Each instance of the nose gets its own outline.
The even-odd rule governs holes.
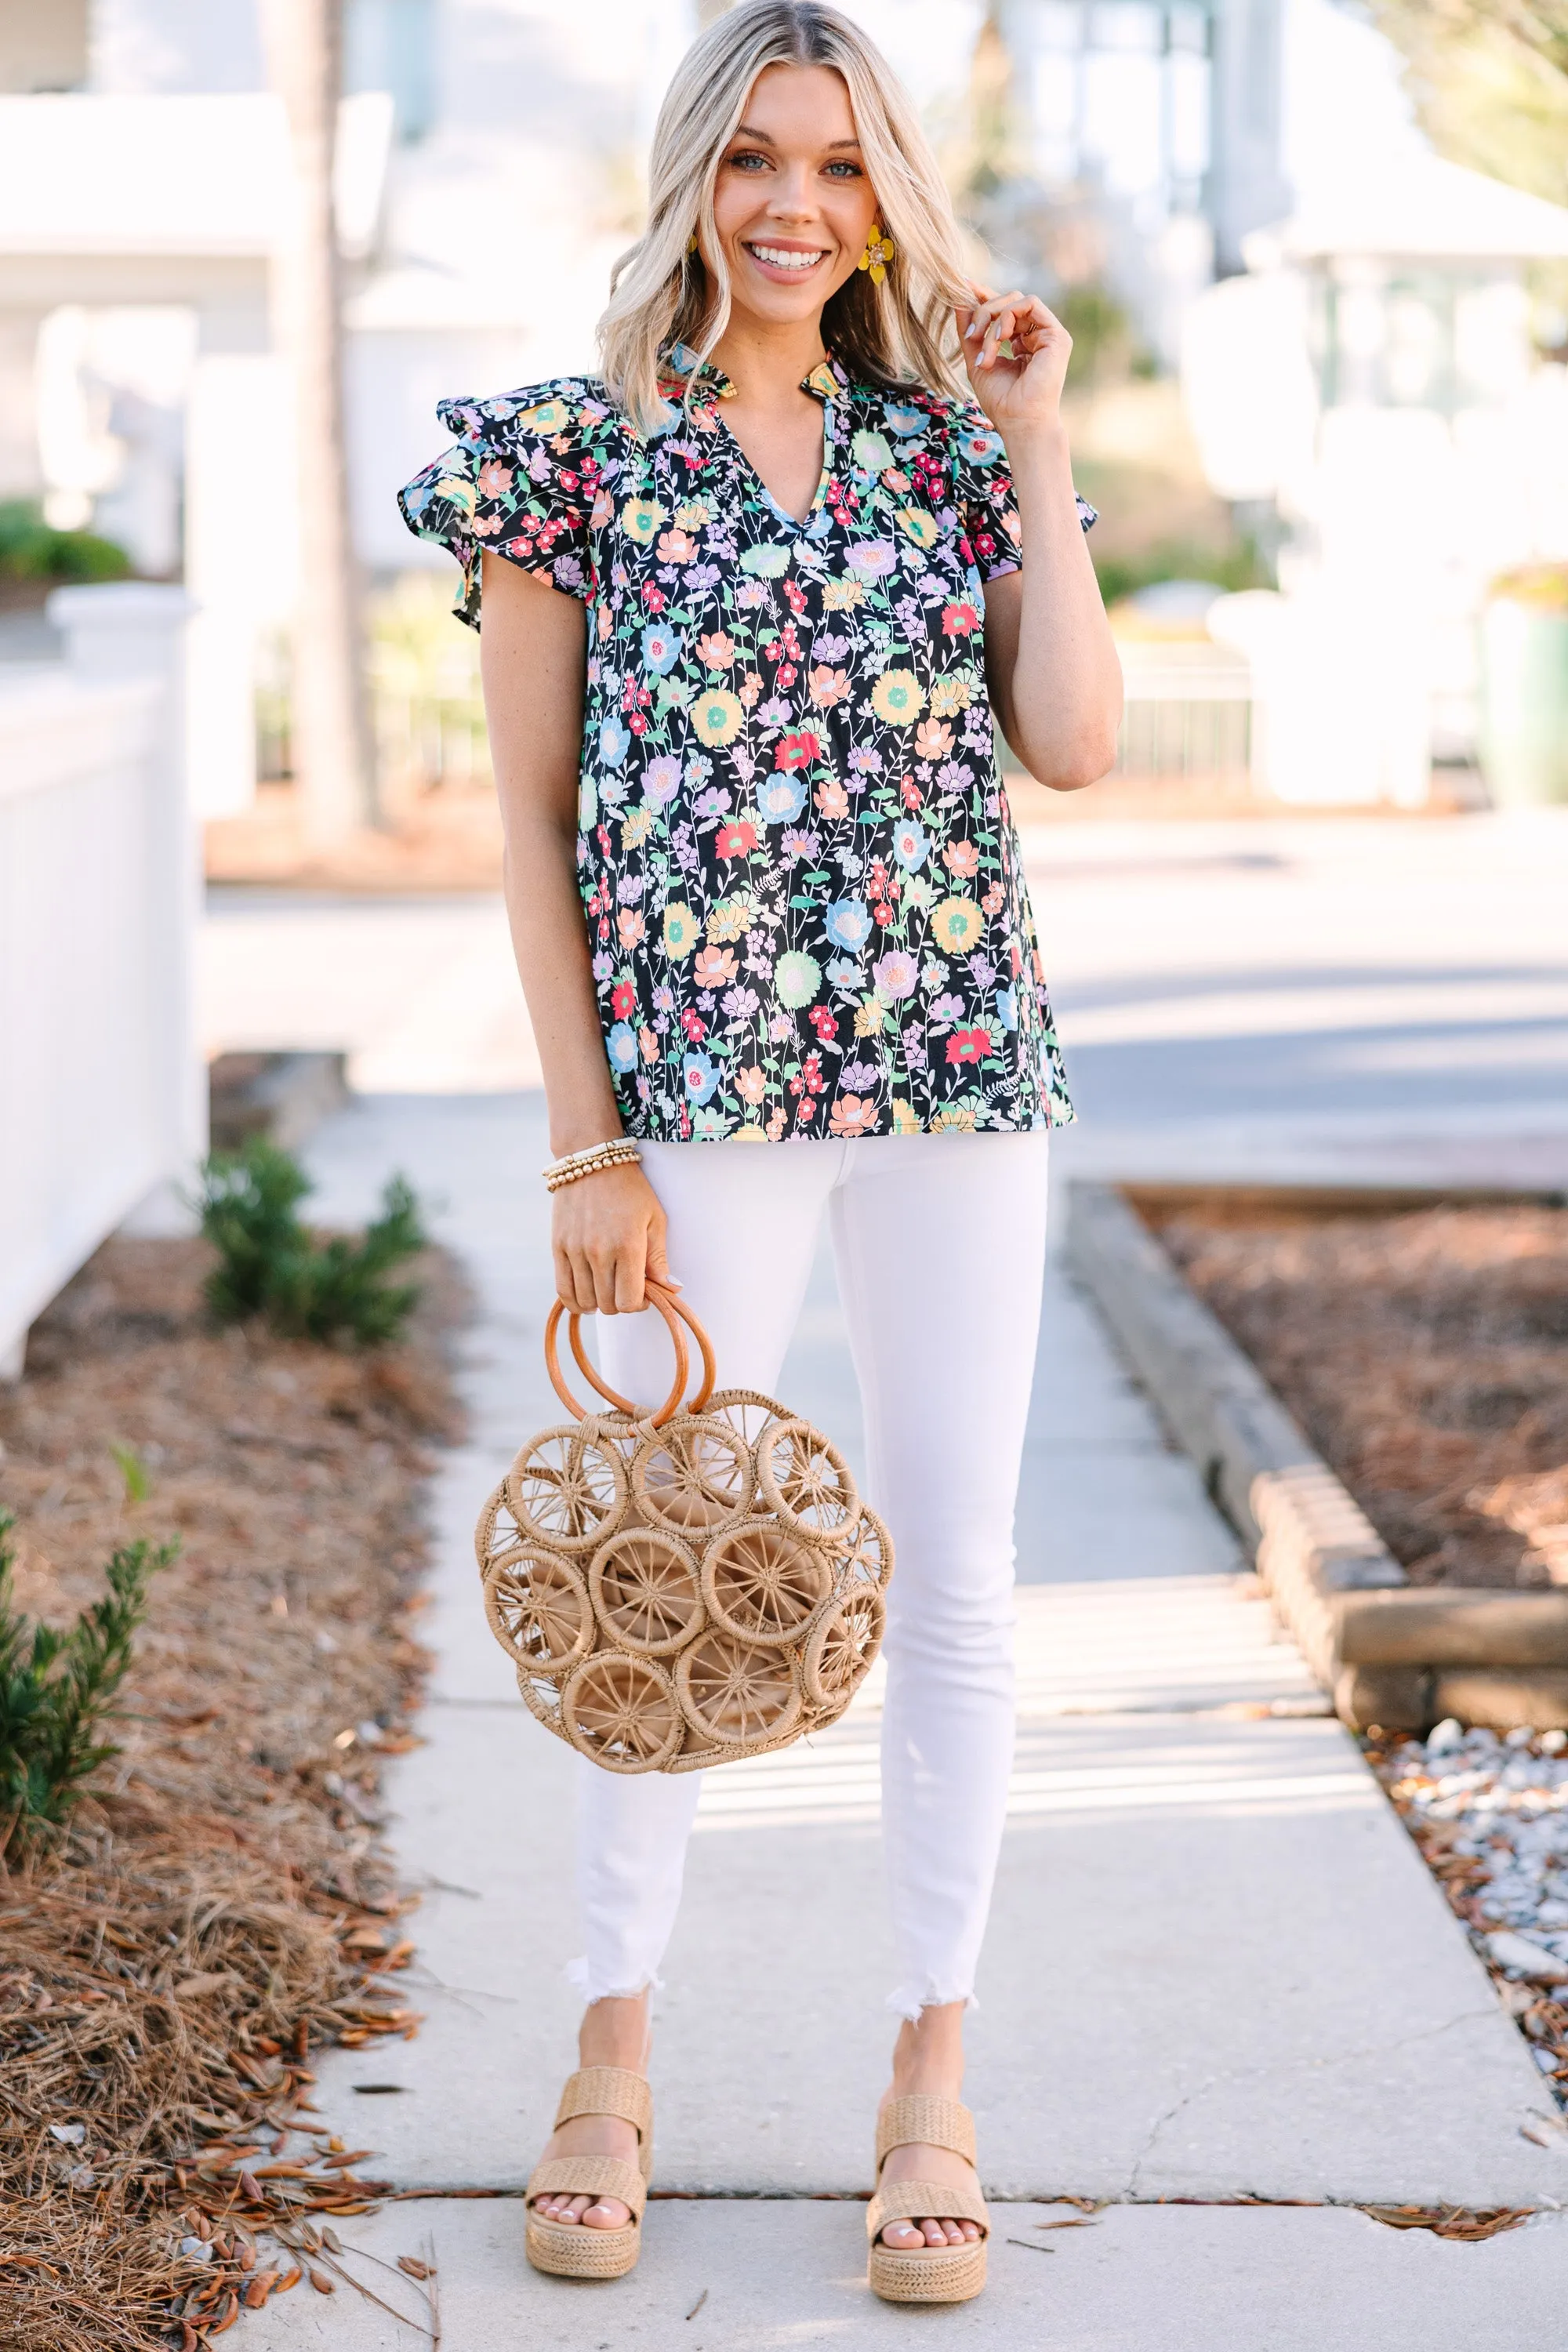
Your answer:
[[[786,166],[780,172],[773,187],[768,209],[770,215],[783,222],[800,224],[813,218],[816,208],[810,186],[809,166],[802,161]]]

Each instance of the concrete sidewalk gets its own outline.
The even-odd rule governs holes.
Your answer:
[[[546,2136],[575,2020],[560,1966],[574,1948],[570,1864],[574,1759],[527,1716],[479,1612],[469,1537],[477,1505],[523,1433],[557,1415],[538,1354],[549,1288],[539,1098],[534,1096],[363,1101],[322,1130],[311,1155],[326,1219],[360,1217],[394,1166],[443,1205],[438,1230],[468,1261],[481,1307],[468,1346],[473,1437],[437,1480],[436,1602],[425,1622],[439,1656],[422,1748],[395,1768],[395,1840],[408,1876],[426,1890],[409,1992],[427,2015],[417,2039],[328,2058],[317,2100],[416,2200],[343,2230],[383,2258],[437,2247],[447,2348],[874,2345],[934,2323],[977,2345],[1256,2352],[1376,2343],[1395,2352],[1553,2342],[1568,2242],[1555,2211],[1481,2246],[1448,2244],[1326,2208],[1366,2202],[1553,2208],[1568,2196],[1568,2156],[1522,2136],[1552,2109],[1521,2040],[1391,1811],[1271,1621],[1185,1460],[1170,1452],[1083,1304],[1051,1275],[1020,1522],[1021,1729],[1008,1833],[971,2048],[984,2179],[998,2198],[1114,2200],[1091,2230],[1037,2231],[1030,2204],[1000,2205],[994,2288],[979,2305],[937,2321],[881,2310],[863,2288],[862,2216],[851,2200],[868,2189],[870,2127],[891,2027],[881,2005],[890,1972],[877,1859],[876,1680],[830,1735],[710,1778],[657,2021],[658,2188],[699,2201],[655,2203],[644,2263],[623,2287],[573,2289],[527,2271],[516,2195]],[[858,1416],[824,1271],[780,1390],[854,1444]],[[342,2291],[335,2303],[298,2293],[250,2321],[247,2342],[378,2347],[410,2341],[408,2327]],[[356,2084],[400,2084],[362,2103]]]

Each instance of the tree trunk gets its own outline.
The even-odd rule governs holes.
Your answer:
[[[374,764],[364,672],[361,586],[350,530],[345,437],[340,268],[333,205],[333,165],[342,61],[342,0],[263,0],[269,79],[286,106],[292,167],[290,217],[275,264],[274,299],[279,339],[290,362],[295,407],[300,577],[294,627],[291,722],[293,766],[309,837],[317,845],[339,839],[374,814]]]

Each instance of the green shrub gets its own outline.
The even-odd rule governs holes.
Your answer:
[[[389,1285],[388,1273],[426,1244],[417,1202],[405,1180],[395,1176],[384,1192],[381,1213],[359,1237],[317,1237],[297,1216],[298,1205],[313,1187],[292,1156],[258,1137],[236,1154],[214,1155],[205,1165],[200,1205],[203,1231],[219,1255],[205,1288],[208,1306],[219,1321],[234,1322],[262,1314],[279,1332],[330,1342],[346,1335],[363,1344],[379,1344],[397,1337],[418,1296],[418,1285]]]
[[[115,580],[127,576],[132,568],[124,551],[113,542],[84,530],[56,530],[45,522],[38,506],[28,500],[0,501],[0,577],[71,583]]]
[[[7,1539],[15,1522],[13,1514],[0,1511],[0,1845],[28,1827],[61,1822],[76,1802],[88,1778],[120,1750],[99,1736],[131,1662],[132,1639],[145,1614],[151,1577],[176,1555],[174,1542],[155,1549],[144,1538],[115,1551],[106,1568],[107,1592],[64,1631],[30,1622],[14,1608],[10,1584],[15,1554]]]

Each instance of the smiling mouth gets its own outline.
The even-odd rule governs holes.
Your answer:
[[[748,241],[745,248],[755,260],[766,268],[798,275],[805,275],[826,257],[824,249],[800,250]]]

